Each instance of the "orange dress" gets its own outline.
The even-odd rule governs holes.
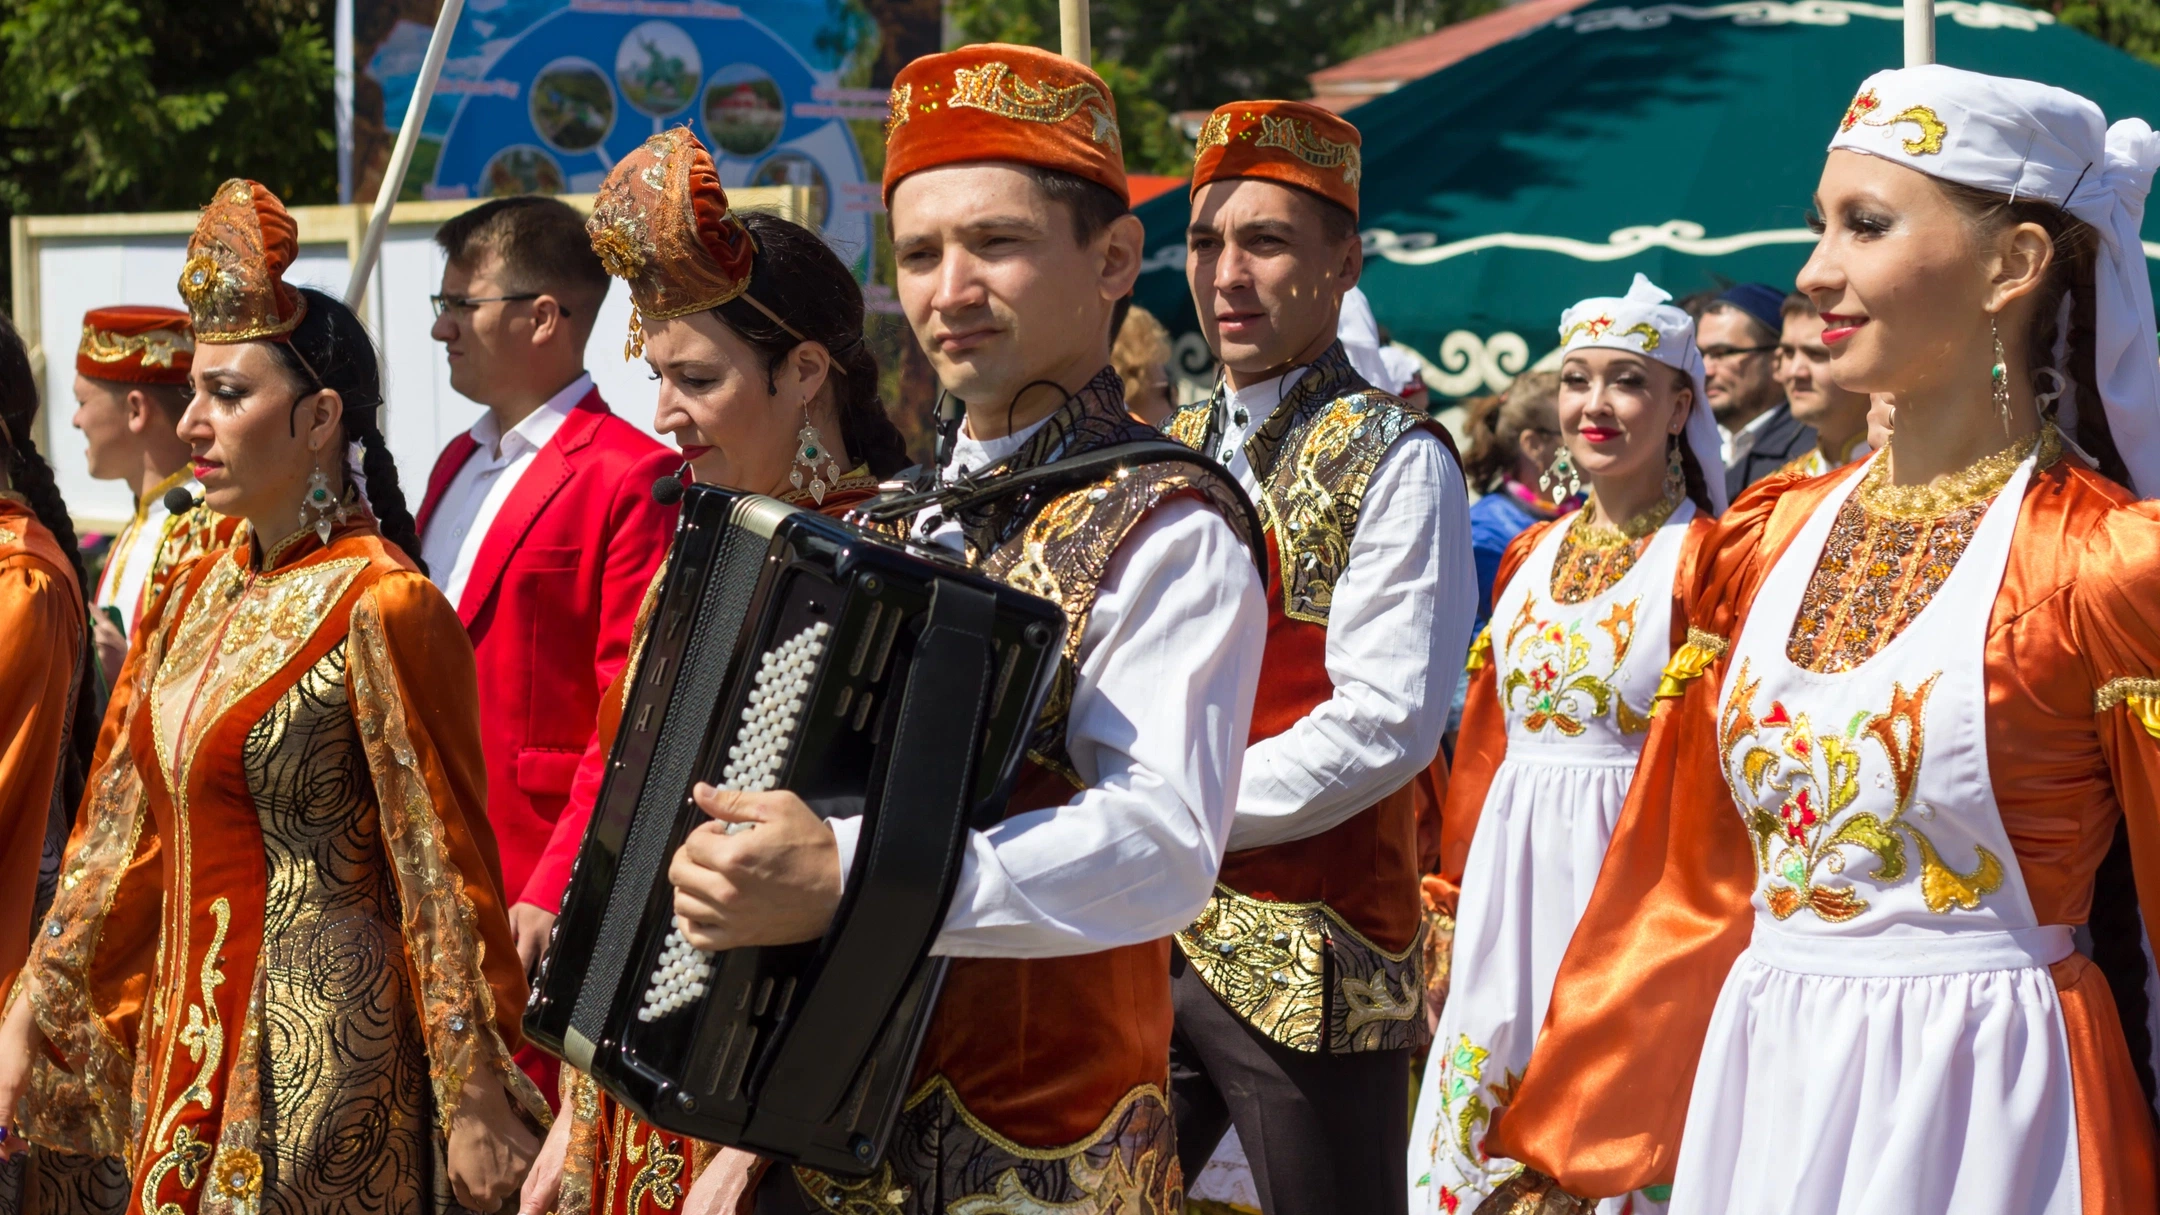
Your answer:
[[[55,538],[18,493],[0,492],[0,1005],[7,1004],[31,942],[32,922],[52,893],[51,882],[74,809],[57,788],[61,757],[68,747],[85,632],[85,606],[72,566]]]
[[[1724,776],[1719,710],[1729,650],[1776,561],[1814,513],[1855,471],[1812,479],[1781,473],[1753,487],[1726,513],[1684,592],[1693,629],[1669,668],[1649,739],[1597,888],[1566,955],[1536,1052],[1509,1108],[1495,1121],[1487,1146],[1555,1179],[1567,1193],[1595,1199],[1673,1181],[1694,1078],[1720,990],[1755,931],[1759,857]],[[2160,921],[2160,621],[2150,609],[2160,591],[2160,514],[2070,456],[2035,471],[2019,503],[2005,571],[1988,613],[1984,659],[1986,774],[2016,865],[2039,925],[2082,925],[2094,914],[2095,880],[2122,826],[2146,923]],[[1862,535],[1841,515],[1810,581],[1785,651],[1801,668],[1846,671],[1888,643],[1921,611],[1952,569],[1976,515],[1970,510]],[[2067,1046],[2084,1212],[2157,1210],[2154,1125],[2107,982],[2094,962],[2075,952],[2050,966]],[[1826,920],[1848,913],[1831,890],[1820,912]]]
[[[511,1061],[525,989],[501,900],[496,846],[487,828],[471,646],[451,606],[364,517],[335,531],[326,547],[307,529],[259,561],[253,542],[211,553],[174,573],[169,592],[146,606],[108,716],[80,823],[69,843],[49,932],[38,935],[28,969],[33,1007],[50,1049],[37,1063],[21,1116],[26,1137],[45,1148],[126,1161],[129,1211],[168,1214],[270,1210],[444,1211],[451,1205],[441,1143],[469,1075],[495,1075],[538,1124],[547,1106]]]

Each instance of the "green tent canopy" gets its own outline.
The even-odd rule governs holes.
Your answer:
[[[1866,75],[1902,61],[1902,8],[1853,0],[1754,0],[1730,4],[1634,6],[1600,0],[1360,106],[1348,114],[1365,138],[1361,225],[1367,250],[1362,284],[1381,323],[1435,366],[1427,377],[1446,398],[1493,392],[1556,346],[1559,313],[1581,297],[1622,294],[1639,270],[1678,297],[1728,281],[1759,280],[1789,288],[1814,241],[1804,222],[1833,128]],[[2049,13],[2004,3],[1945,0],[1937,5],[1938,60],[1948,65],[2057,83],[2094,99],[2111,121],[2132,116],[2160,121],[2160,70],[2055,22]],[[1173,332],[1181,374],[1212,378],[1183,271],[1187,196],[1180,190],[1141,205],[1149,253],[1136,295]],[[2148,266],[2160,255],[2160,224],[2147,212]]]

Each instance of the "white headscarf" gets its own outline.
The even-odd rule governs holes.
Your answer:
[[[2160,155],[2160,137],[2141,119],[2125,119],[2109,127],[2099,106],[2082,96],[2040,83],[1931,65],[1878,72],[1865,80],[1828,146],[1882,157],[1943,180],[2056,205],[2095,228],[2101,241],[2095,268],[2096,373],[2110,428],[2139,496],[2160,495],[2160,360],[2156,360],[2154,307],[2140,232],[2145,202]],[[2059,417],[2066,430],[2074,429],[2077,404],[2065,396]]]
[[[1376,319],[1367,298],[1359,288],[1353,286],[1344,295],[1338,320],[1338,338],[1343,344],[1347,358],[1359,376],[1375,387],[1390,393],[1398,392],[1408,380],[1393,380],[1394,373],[1384,359]]]
[[[1639,272],[1624,297],[1598,297],[1583,300],[1564,312],[1560,321],[1561,355],[1583,348],[1615,349],[1636,353],[1687,374],[1693,390],[1693,402],[1683,437],[1702,472],[1714,513],[1722,513],[1727,506],[1721,440],[1705,394],[1703,360],[1696,342],[1694,320],[1683,310],[1669,304],[1670,295]]]

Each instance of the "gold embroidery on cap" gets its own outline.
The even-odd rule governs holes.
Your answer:
[[[889,114],[885,129],[888,140],[896,130],[907,123],[909,119],[909,109],[912,99],[912,85],[908,83],[896,83],[891,90],[888,104]]]
[[[1609,314],[1599,316],[1574,323],[1562,332],[1562,343],[1565,347],[1579,335],[1585,336],[1589,342],[1603,341],[1617,323]],[[1646,322],[1640,322],[1620,331],[1618,336],[1639,335],[1642,340],[1641,349],[1645,352],[1653,351],[1661,345],[1662,339],[1658,331]]]
[[[1940,154],[1948,129],[1934,110],[1926,106],[1914,105],[1887,117],[1874,116],[1883,104],[1874,89],[1869,89],[1855,96],[1839,123],[1840,132],[1848,132],[1856,125],[1890,128],[1907,122],[1919,127],[1920,135],[1902,141],[1904,152],[1913,156]]]
[[[1066,86],[1032,85],[1011,75],[1010,65],[993,61],[975,69],[957,68],[954,74],[954,90],[946,104],[956,108],[974,108],[1016,120],[1055,125],[1069,119],[1086,107],[1093,124],[1091,139],[1117,147],[1120,136],[1108,101],[1097,87],[1084,81]]]
[[[177,330],[161,329],[138,335],[126,335],[100,330],[85,324],[79,351],[98,363],[121,363],[140,353],[144,366],[171,367],[174,355],[179,352],[192,352],[195,344],[188,335]]]
[[[180,288],[192,311],[198,314],[209,313],[222,314],[228,311],[237,300],[241,284],[237,275],[220,269],[214,257],[207,253],[199,253],[185,262]]]
[[[1868,120],[1866,125],[1890,127],[1909,122],[1920,128],[1920,134],[1916,137],[1903,140],[1903,147],[1907,154],[1917,156],[1941,153],[1948,128],[1931,108],[1915,105],[1883,120]]]
[[[1307,121],[1292,117],[1260,115],[1262,131],[1254,146],[1283,148],[1307,163],[1322,169],[1341,169],[1345,184],[1356,186],[1361,179],[1361,152],[1355,144],[1330,140],[1318,134]]]
[[[1230,118],[1228,114],[1219,113],[1210,116],[1203,125],[1196,142],[1196,155],[1212,147],[1228,146],[1230,135],[1229,130]]]

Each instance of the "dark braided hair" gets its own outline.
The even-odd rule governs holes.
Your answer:
[[[879,396],[879,364],[864,339],[865,306],[862,292],[852,273],[816,232],[768,213],[751,211],[736,214],[757,245],[749,289],[761,303],[792,325],[805,340],[818,342],[830,352],[836,374],[829,377],[846,452],[883,480],[915,463]],[[801,342],[748,302],[738,297],[711,310],[733,331],[765,356],[769,392],[775,389],[775,371]]]
[[[366,497],[384,538],[399,548],[425,574],[417,530],[400,487],[396,468],[379,424],[383,398],[377,351],[362,322],[344,303],[317,290],[299,288],[306,301],[306,314],[285,343],[269,343],[283,365],[312,393],[327,389],[337,391],[342,401],[342,434],[346,442],[359,444],[362,450],[360,473],[365,480]]]
[[[102,711],[100,682],[95,678],[94,652],[86,622],[91,586],[82,561],[70,513],[58,489],[52,469],[35,447],[32,426],[41,402],[25,346],[11,319],[0,313],[0,442],[9,484],[27,499],[38,520],[53,534],[70,563],[84,599],[85,625],[78,661],[73,715],[69,725],[67,753],[63,755],[58,778],[66,806],[78,805],[94,754]]]

